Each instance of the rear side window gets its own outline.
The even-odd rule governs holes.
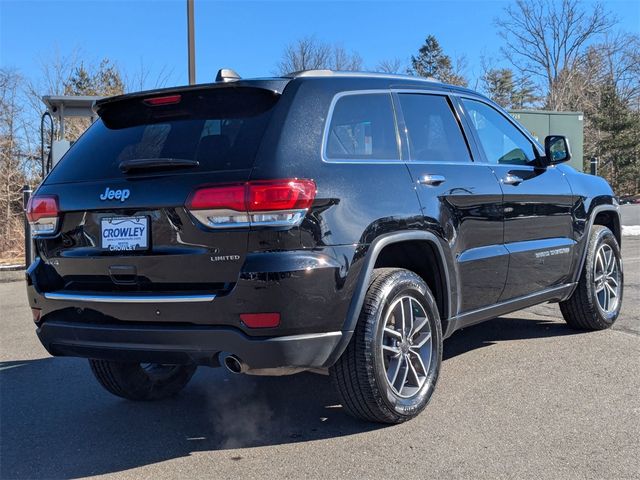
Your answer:
[[[256,98],[248,108],[239,102],[229,105],[230,99],[220,100],[227,93],[222,90],[211,95],[200,94],[195,100],[186,99],[180,105],[146,109],[137,103],[120,105],[105,113],[104,118],[95,122],[73,146],[47,178],[48,183],[87,181],[170,171],[166,170],[137,170],[124,173],[120,169],[121,162],[129,160],[196,160],[199,165],[179,170],[187,173],[251,168],[271,115],[275,99]],[[240,95],[236,91],[228,96]]]
[[[452,111],[447,98],[443,96],[423,94],[400,94],[399,97],[408,137],[411,159],[418,161],[446,162],[450,163],[461,162],[469,162],[471,159],[469,151],[459,125]]]
[[[381,93],[379,94],[354,94],[340,97],[335,104],[328,129],[325,155],[327,159],[382,160],[399,159],[398,146],[391,94]]]

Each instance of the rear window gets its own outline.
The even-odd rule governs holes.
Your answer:
[[[327,133],[327,142],[325,154],[327,159],[345,159],[378,160],[399,159],[396,131],[392,103],[390,94],[354,94],[340,97],[335,104]]]
[[[161,169],[136,170],[123,173],[120,168],[121,162],[128,160],[197,160],[198,166],[183,168],[177,171],[213,171],[251,168],[277,98],[271,94],[257,94],[253,102],[243,97],[244,102],[229,102],[230,98],[238,95],[238,91],[199,94],[196,98],[186,98],[178,105],[155,107],[141,106],[142,100],[135,99],[113,106],[111,111],[101,112],[102,119],[95,122],[73,146],[47,178],[48,183],[87,181],[170,171]]]

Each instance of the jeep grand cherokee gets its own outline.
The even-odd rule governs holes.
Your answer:
[[[321,369],[330,371],[345,410],[364,420],[399,423],[419,414],[432,395],[441,365],[443,340],[460,328],[543,302],[559,302],[562,314],[570,327],[593,330],[610,327],[620,312],[623,284],[618,207],[609,185],[601,178],[583,174],[562,163],[571,157],[565,137],[547,136],[543,146],[494,102],[470,90],[413,77],[306,70],[280,78],[252,79],[222,78],[216,83],[136,93],[99,100],[94,107],[99,117],[44,180],[29,204],[28,215],[36,240],[37,258],[27,271],[28,296],[40,340],[52,355],[87,357],[97,379],[110,393],[133,400],[159,399],[176,393],[185,386],[198,366],[226,366],[230,371],[269,375]]]

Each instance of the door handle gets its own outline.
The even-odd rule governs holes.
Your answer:
[[[520,177],[516,175],[508,173],[504,178],[503,176],[502,182],[507,185],[517,185],[523,182],[524,180]]]
[[[424,185],[435,186],[439,185],[445,182],[445,177],[441,175],[426,174],[419,177],[418,183]]]

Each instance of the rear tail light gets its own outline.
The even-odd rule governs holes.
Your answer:
[[[205,226],[213,228],[222,228],[256,226],[293,226],[300,222],[310,207],[315,197],[316,191],[316,185],[312,180],[298,179],[278,179],[280,180],[253,181],[240,184],[224,185],[199,188],[192,193],[187,202],[187,208],[195,218]]]
[[[58,224],[59,213],[58,200],[56,195],[35,195],[30,198],[27,207],[26,215],[31,227],[33,236],[52,234],[56,232]]]

